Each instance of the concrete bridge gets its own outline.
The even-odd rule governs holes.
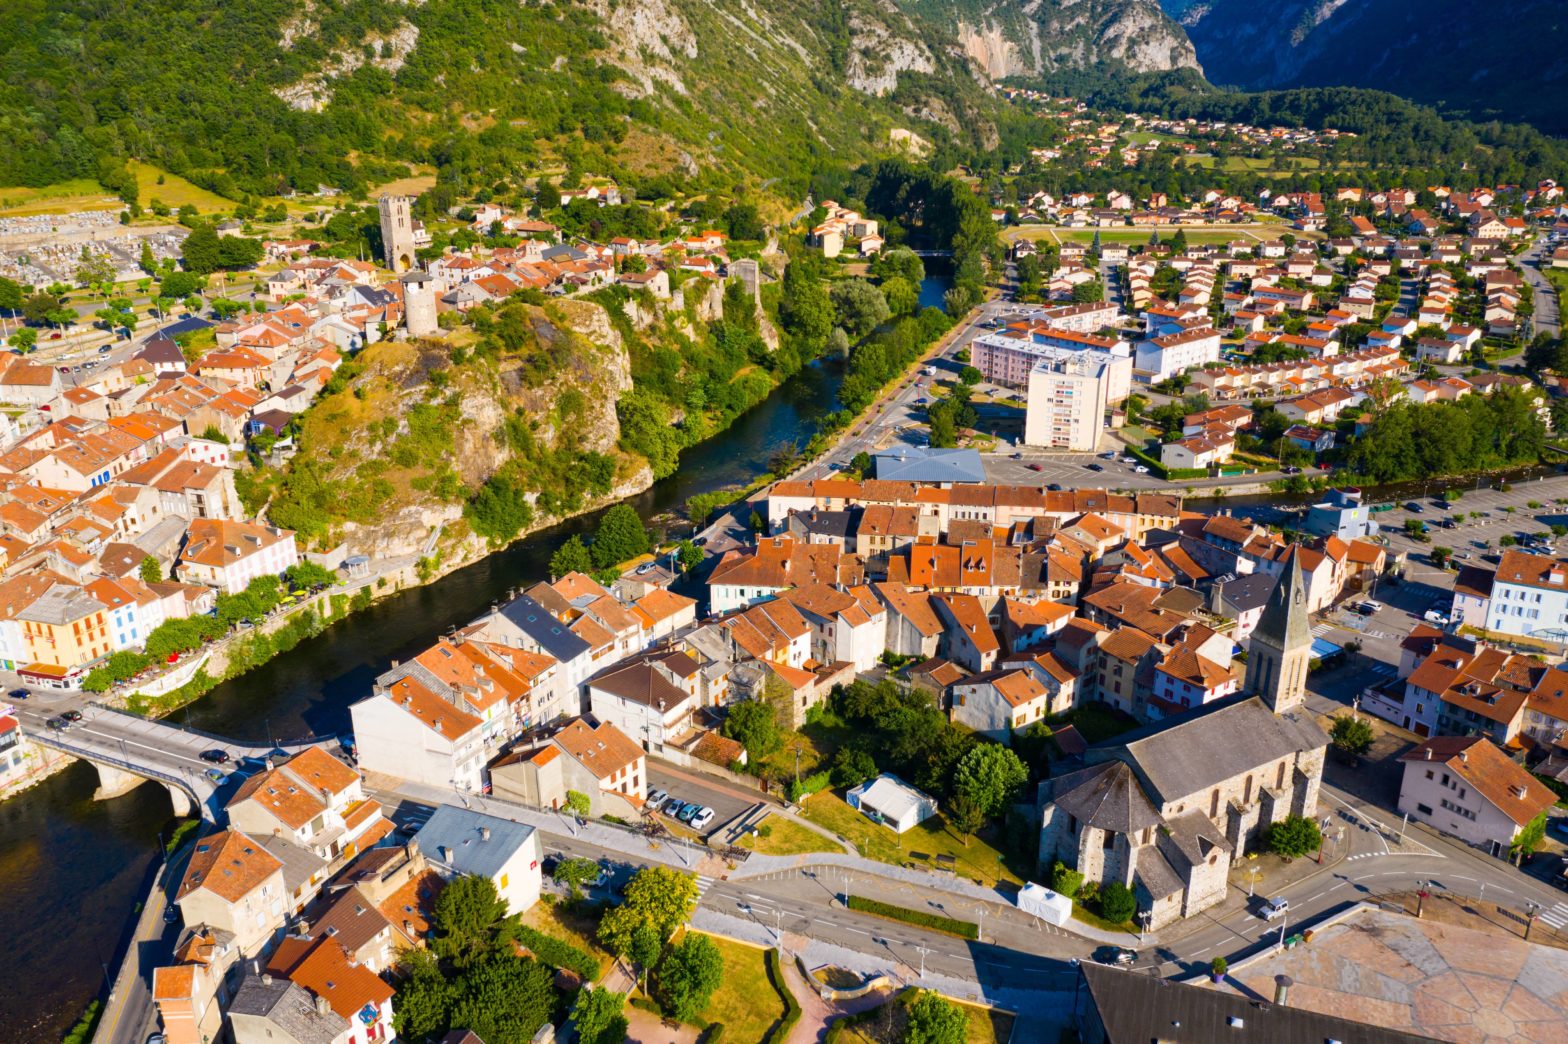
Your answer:
[[[246,744],[94,704],[81,706],[82,721],[63,731],[46,727],[47,711],[28,708],[17,715],[28,738],[39,745],[73,756],[94,766],[100,779],[95,798],[100,800],[119,796],[151,780],[167,788],[177,816],[196,814],[214,823],[221,822],[223,802],[229,794],[233,763],[219,767],[199,759],[203,751],[222,748],[235,760],[246,757],[264,758],[274,750],[292,751],[330,741],[319,739],[273,745]],[[225,777],[217,783],[206,774],[214,768]]]

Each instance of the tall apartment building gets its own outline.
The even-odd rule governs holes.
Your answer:
[[[1026,445],[1090,452],[1097,450],[1100,433],[1105,425],[1112,361],[1099,352],[1064,352],[1039,358],[1029,375],[1024,440]]]

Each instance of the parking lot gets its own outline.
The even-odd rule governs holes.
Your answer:
[[[712,820],[700,832],[705,835],[739,815],[756,803],[755,799],[721,784],[695,780],[691,773],[673,770],[650,758],[648,765],[648,781],[651,794],[654,789],[665,791],[668,795],[712,809],[714,813]],[[655,818],[667,825],[676,820],[661,814]]]

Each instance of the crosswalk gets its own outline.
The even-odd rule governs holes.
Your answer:
[[[1542,912],[1539,916],[1540,920],[1555,930],[1562,930],[1568,922],[1568,902],[1559,902],[1550,908]]]
[[[1324,637],[1338,629],[1333,624],[1321,623],[1312,627],[1312,633],[1314,637]]]
[[[1398,674],[1398,668],[1394,665],[1381,662],[1377,662],[1369,668],[1365,672],[1374,677],[1392,677]]]
[[[697,875],[696,879],[698,888],[698,895],[699,903],[703,895],[718,881],[715,878],[703,875]]]

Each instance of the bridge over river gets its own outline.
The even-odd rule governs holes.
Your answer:
[[[233,762],[218,767],[200,759],[201,752],[221,748],[234,760],[249,757],[264,758],[274,751],[294,752],[309,746],[336,742],[325,737],[274,745],[251,745],[91,703],[81,708],[82,720],[67,729],[52,729],[45,723],[52,716],[45,708],[19,707],[15,713],[27,737],[35,743],[93,764],[100,780],[95,797],[101,799],[118,796],[150,780],[167,788],[177,815],[197,813],[213,823],[222,820],[222,802],[219,797],[232,779]],[[216,782],[208,773],[214,770],[224,777]]]

